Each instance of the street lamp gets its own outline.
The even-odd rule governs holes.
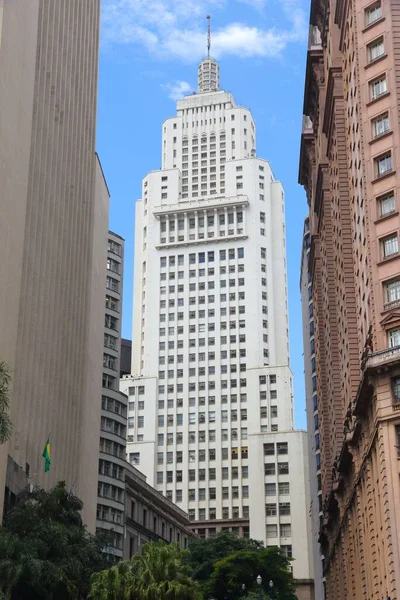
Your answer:
[[[245,584],[242,584],[241,588],[242,588],[243,593],[244,593],[246,588]]]
[[[270,580],[269,583],[270,595],[271,600],[272,598],[272,596],[274,584],[272,580]]]
[[[261,600],[261,590],[262,578],[259,574],[256,579],[258,587],[258,600]]]

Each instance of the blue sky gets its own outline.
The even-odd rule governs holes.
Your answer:
[[[276,178],[282,181],[286,195],[286,211],[291,357],[295,388],[296,426],[305,427],[302,333],[299,285],[300,258],[303,222],[307,209],[305,194],[297,182],[308,22],[309,0],[102,0],[102,14],[97,147],[111,193],[110,228],[126,239],[123,320],[123,336],[131,339],[134,231],[134,205],[141,192],[141,181],[148,171],[160,168],[162,121],[175,113],[175,100],[183,93],[196,89],[197,65],[206,51],[206,15],[212,16],[212,55],[220,61],[221,87],[232,92],[237,103],[250,108],[257,124],[257,154],[270,162]]]

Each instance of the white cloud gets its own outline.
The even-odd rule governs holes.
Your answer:
[[[177,81],[164,84],[160,86],[168,92],[168,97],[176,102],[181,99],[187,94],[193,91],[192,86],[188,82],[184,81]]]
[[[202,21],[203,27],[193,28],[193,21],[200,22],[208,10],[219,9],[227,6],[227,0],[210,0],[205,4],[200,0],[103,0],[103,44],[125,44],[141,46],[158,58],[176,58],[188,62],[198,61],[204,54],[206,49],[206,20]],[[228,24],[212,31],[212,55],[218,58],[225,55],[244,57],[273,57],[279,55],[289,44],[306,39],[307,23],[304,12],[299,5],[299,0],[280,0],[279,5],[285,26],[281,28],[273,27],[269,28],[253,27],[240,22]],[[254,8],[262,8],[266,10],[266,0],[251,0]],[[248,3],[250,0],[239,0]]]

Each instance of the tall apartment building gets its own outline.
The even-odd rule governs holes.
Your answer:
[[[311,577],[307,513],[309,501],[306,432],[294,431],[292,377],[289,360],[284,203],[283,187],[275,179],[268,162],[256,157],[256,129],[250,110],[236,105],[231,94],[219,89],[219,64],[208,57],[198,66],[199,90],[178,102],[176,116],[165,120],[162,131],[162,168],[144,177],[142,199],[137,202],[136,213],[132,376],[123,376],[120,389],[129,396],[128,453],[155,487],[189,513],[193,529],[203,537],[225,528],[262,540],[269,545],[279,545],[294,559],[294,575],[304,583],[305,597],[310,597]]]
[[[320,533],[328,600],[345,598],[364,599],[400,598],[400,477],[400,391],[400,261],[398,252],[399,218],[399,181],[400,5],[393,0],[313,0],[311,5],[310,36],[307,58],[304,109],[305,117],[301,142],[300,179],[306,190],[309,207],[310,239],[309,271],[312,284],[317,385],[317,397],[322,475],[323,516]]]
[[[311,500],[309,513],[311,522],[312,548],[314,572],[314,586],[315,600],[323,600],[325,596],[322,563],[322,557],[320,551],[319,539],[320,523],[323,516],[322,485],[320,447],[319,424],[317,394],[316,360],[315,353],[315,336],[313,306],[312,283],[309,268],[311,241],[309,222],[308,216],[304,224],[301,265],[300,289],[301,293],[303,330],[305,389],[308,439],[309,459],[309,476]]]
[[[109,553],[119,558],[123,558],[124,542],[125,483],[126,451],[127,415],[127,397],[119,391],[119,385],[123,279],[124,241],[119,235],[109,231],[108,236],[107,266],[105,300],[103,368],[101,411],[97,515],[96,529],[113,530],[113,541],[107,549]]]
[[[0,358],[10,363],[13,381],[11,414],[14,430],[11,440],[0,447],[0,508],[6,496],[10,502],[27,482],[49,487],[63,479],[85,503],[83,518],[91,530],[95,529],[98,450],[99,438],[104,306],[104,292],[108,210],[108,193],[95,153],[96,107],[100,1],[96,0],[15,0],[0,3],[0,231],[1,249],[0,272]],[[51,436],[52,466],[45,475],[42,454],[49,432]]]

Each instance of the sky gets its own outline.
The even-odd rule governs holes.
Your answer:
[[[197,66],[206,53],[207,14],[211,16],[212,42],[210,54],[220,62],[221,88],[233,93],[236,103],[251,109],[257,128],[257,155],[269,161],[276,179],[281,181],[285,190],[291,360],[294,377],[296,427],[306,428],[302,331],[299,283],[303,222],[308,210],[304,192],[297,182],[308,30],[309,0],[102,0],[102,16],[99,82],[97,148],[111,194],[110,211],[110,228],[125,239],[125,258],[122,336],[131,339],[135,201],[140,197],[142,179],[150,171],[161,167],[161,136],[163,120],[175,114],[175,101],[197,88]]]

